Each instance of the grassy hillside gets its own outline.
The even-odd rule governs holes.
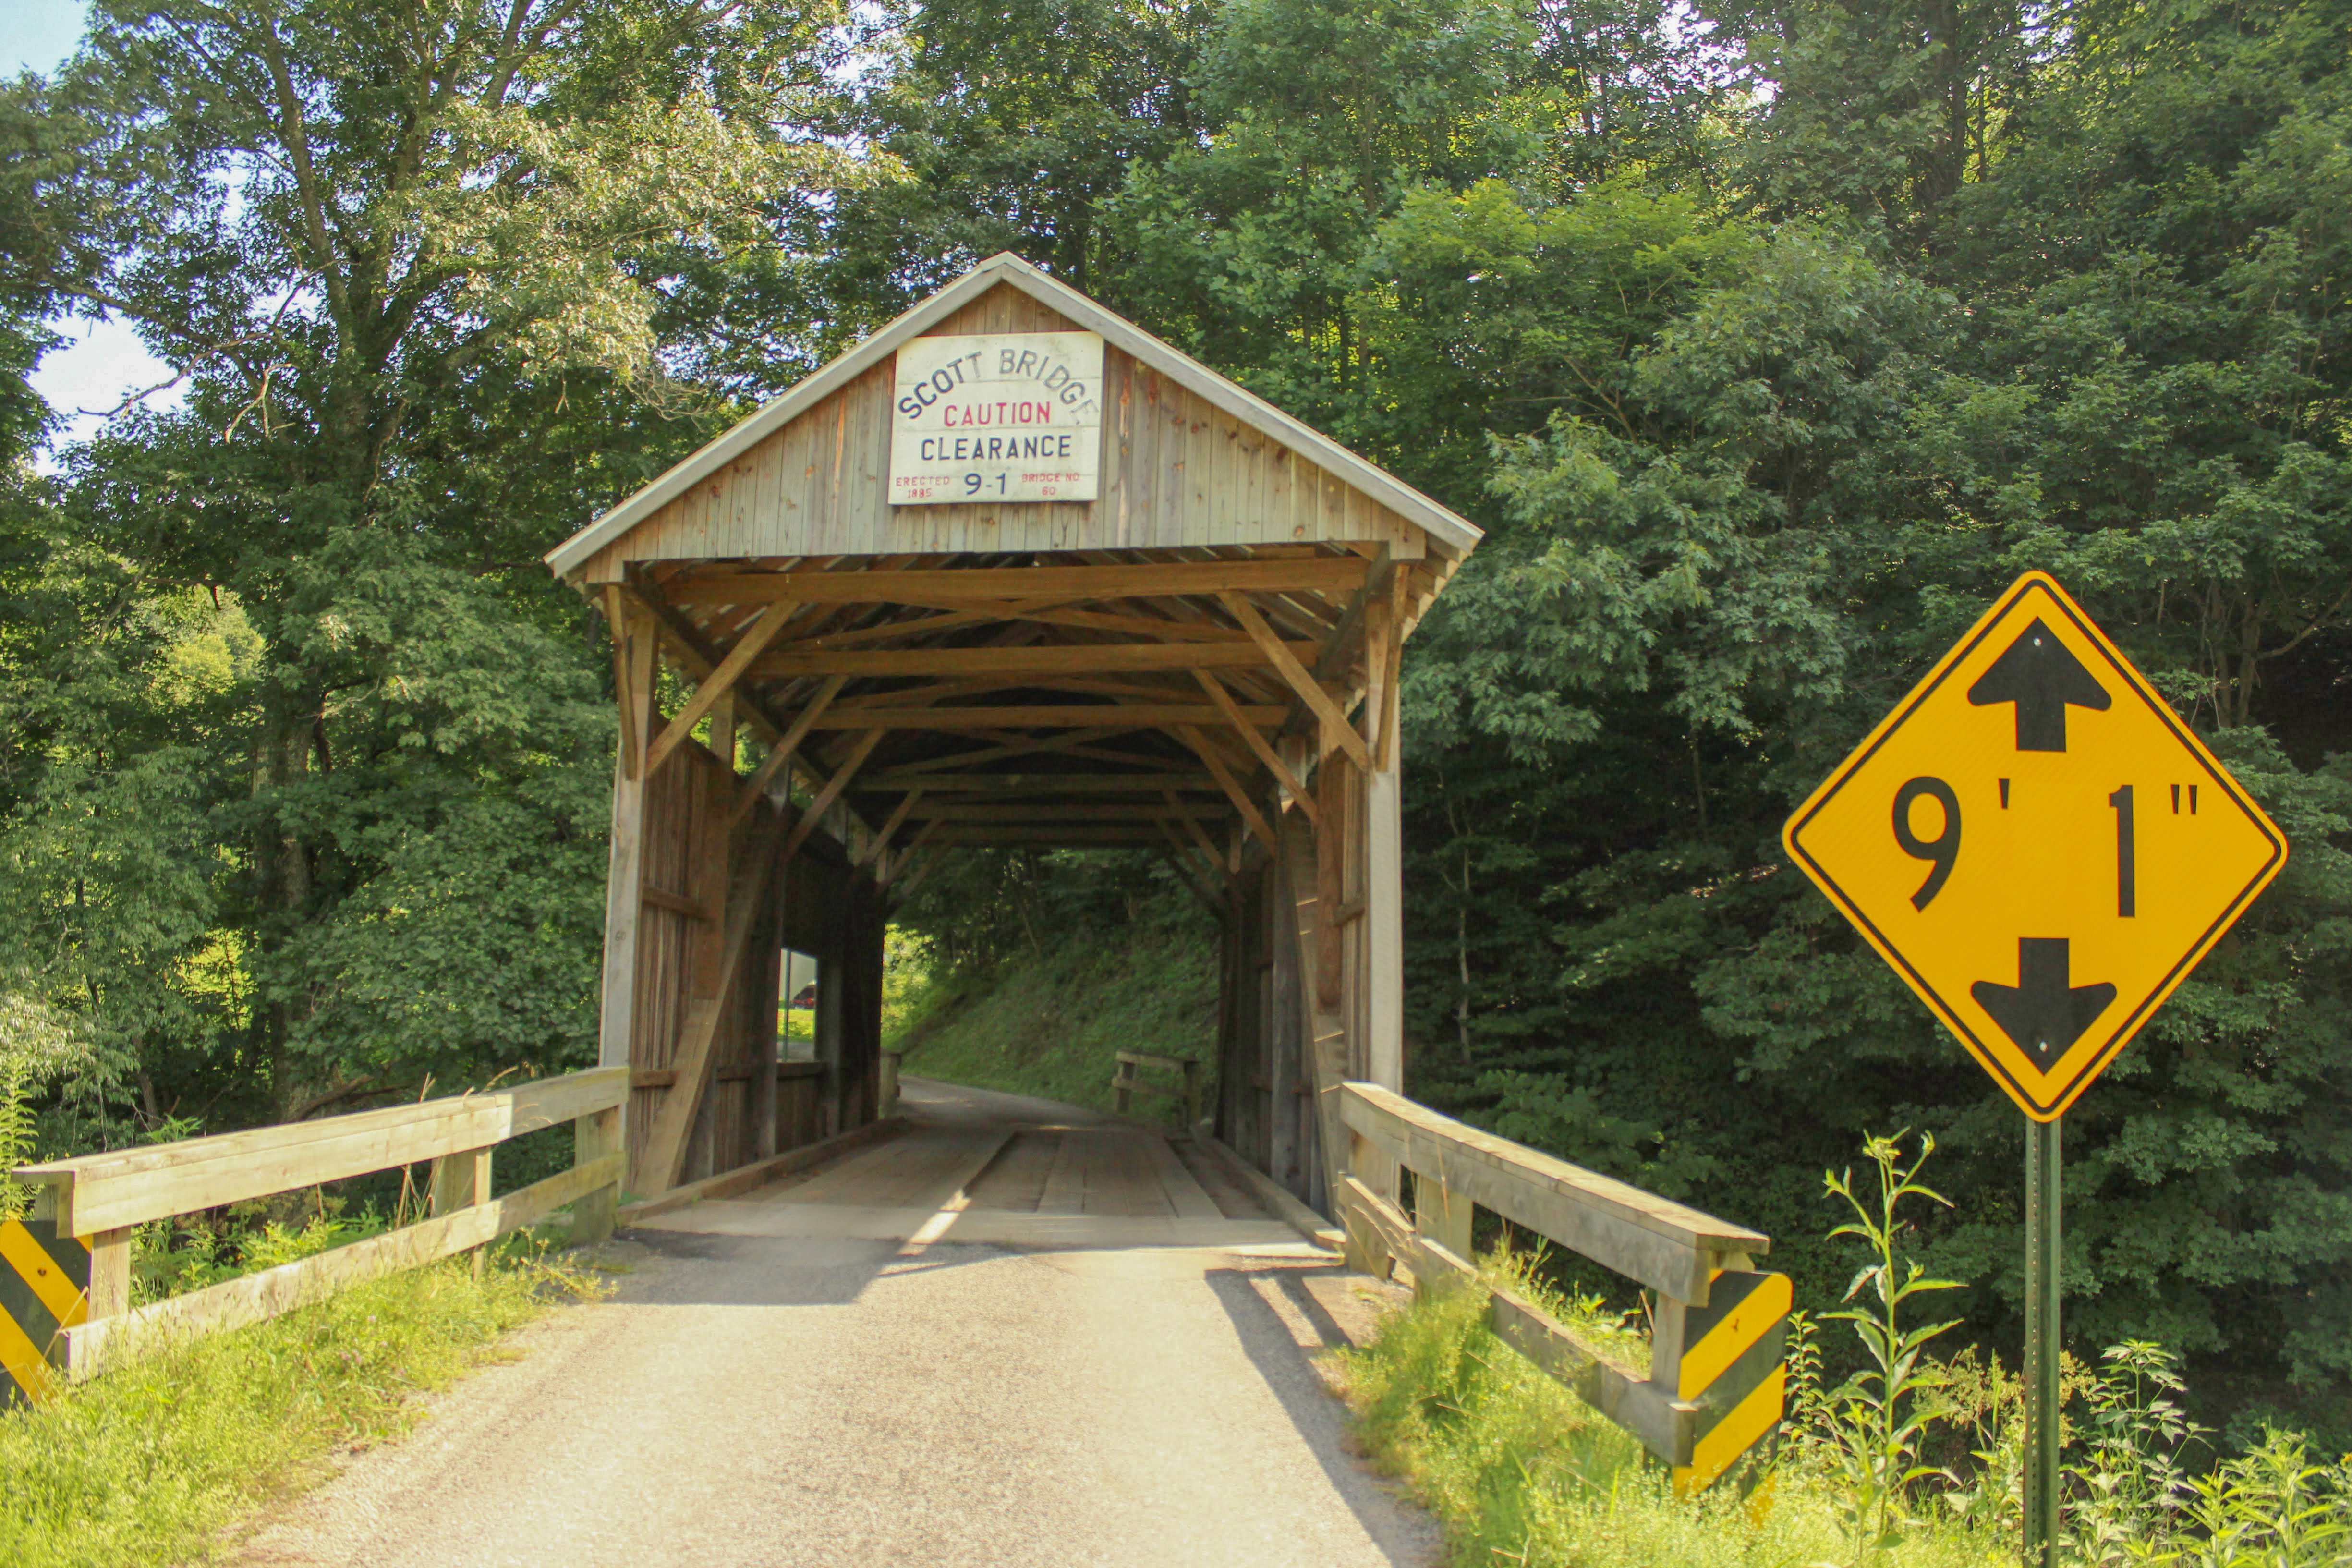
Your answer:
[[[1022,947],[982,974],[933,978],[919,948],[893,944],[893,990],[906,999],[887,1039],[907,1052],[905,1071],[950,1082],[1047,1098],[1102,1110],[1112,1109],[1110,1085],[1118,1048],[1141,1049],[1213,1061],[1217,993],[1214,950],[1197,931],[1146,919],[1108,931],[1071,930],[1037,945]],[[1177,1104],[1167,1097],[1138,1096],[1136,1114],[1177,1121]]]

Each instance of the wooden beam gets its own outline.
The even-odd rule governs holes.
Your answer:
[[[1223,793],[1206,773],[1162,772],[1129,773],[940,773],[894,770],[877,773],[858,786],[861,792],[883,792],[919,788],[941,794],[1034,795],[1076,794],[1080,795],[1159,794],[1163,790]]]
[[[1197,753],[1255,833],[1272,849],[1276,843],[1272,828],[1202,732],[1189,726],[1179,726],[1171,731]]]
[[[1099,600],[1219,593],[1224,591],[1353,593],[1363,582],[1368,563],[1352,555],[1286,560],[1234,560],[1118,565],[1006,567],[955,570],[732,573],[674,578],[660,586],[665,596],[673,605],[744,605],[793,601],[803,603],[956,603],[1012,599]]]
[[[633,700],[637,688],[633,670],[627,621],[627,603],[619,584],[606,584],[603,590],[604,609],[613,644],[614,673],[616,702],[620,711],[620,769],[623,779],[641,780],[640,756],[643,743],[641,714],[643,704]],[[647,658],[651,657],[651,627],[646,627]]]
[[[1268,655],[1270,661],[1310,710],[1325,721],[1327,734],[1337,734],[1340,744],[1362,768],[1371,769],[1370,753],[1337,701],[1318,683],[1311,673],[1289,652],[1289,645],[1277,637],[1255,607],[1238,593],[1227,592],[1220,596],[1234,616]]]
[[[1121,733],[1121,730],[1116,727],[1093,730],[1083,730],[1068,735],[1013,741],[976,751],[954,752],[948,755],[899,764],[893,776],[919,773],[929,770],[970,764],[1042,753],[1069,753],[1080,751],[1088,742]]]
[[[1253,727],[1240,721],[1236,703],[1217,678],[1204,669],[1194,672],[1201,686],[1222,710],[1287,795],[1307,815],[1309,821],[1319,825],[1319,808],[1311,795],[1286,763],[1273,746]]]
[[[877,887],[887,888],[904,874],[916,857],[941,825],[938,820],[927,821],[903,849],[894,858],[887,856],[878,869]]]
[[[875,730],[863,735],[828,783],[817,795],[793,828],[778,858],[781,863],[787,863],[815,830],[823,815],[841,795],[862,764],[887,736],[887,731]]]
[[[1222,859],[1213,844],[1193,816],[1180,811],[1174,814],[1181,822],[1184,828],[1208,862],[1213,873],[1222,871]],[[1178,803],[1172,792],[1166,796],[1167,804],[1173,808]],[[1167,820],[1164,816],[1161,820],[1164,826]]]
[[[929,875],[947,856],[947,848],[943,847],[935,847],[898,888],[897,897],[902,900],[911,896],[915,890]]]
[[[1159,831],[1149,823],[1131,826],[1096,825],[947,825],[933,842],[945,846],[1042,847],[1045,847],[1132,845],[1148,846],[1159,842]]]
[[[780,630],[791,608],[786,604],[776,604],[768,608],[740,637],[717,668],[698,684],[694,694],[653,744],[648,770],[656,770],[687,740],[693,728],[721,697],[730,693],[738,678]],[[732,756],[721,757],[732,770]]]
[[[660,585],[640,568],[633,565],[625,586],[633,599],[653,614],[678,656],[678,662],[698,679],[719,667],[725,656],[715,648],[694,623],[660,596]],[[754,720],[754,732],[763,738],[782,737],[789,727],[751,692],[740,693],[740,706]],[[797,764],[812,788],[820,788],[826,781],[824,771],[804,756]]]
[[[1110,643],[1048,644],[1010,647],[936,647],[870,650],[787,647],[767,652],[752,669],[753,677],[761,679],[839,674],[860,678],[1108,673],[1150,670],[1184,670],[1265,665],[1268,658],[1254,642],[1212,643]],[[1288,644],[1294,658],[1314,658],[1321,649],[1311,641]]]
[[[1227,912],[1223,905],[1210,889],[1208,885],[1194,872],[1188,862],[1183,842],[1174,835],[1173,828],[1163,821],[1162,826],[1167,835],[1169,845],[1165,857],[1170,866],[1205,908],[1221,921]]]
[[[830,677],[785,730],[740,793],[730,818],[730,826],[739,825],[750,815],[779,771],[788,766],[794,751],[803,743],[810,730],[846,684],[846,676]]]
[[[921,799],[925,792],[919,787],[908,792],[852,864],[862,866],[877,859],[885,850],[892,836]]]
[[[1171,791],[1166,804],[1150,801],[1125,804],[1084,804],[1055,803],[1010,805],[933,803],[917,809],[913,814],[918,820],[950,822],[1024,822],[1045,821],[1147,823],[1159,818],[1218,821],[1230,820],[1231,814],[1221,798],[1213,808],[1181,803]]]
[[[1175,726],[1224,725],[1227,716],[1212,705],[1138,703],[1124,705],[1076,704],[1045,706],[833,710],[815,720],[816,730],[911,729],[925,730],[1009,729],[1102,726],[1108,720],[1117,731]],[[1255,706],[1239,710],[1244,722],[1277,729],[1288,715],[1282,707]]]

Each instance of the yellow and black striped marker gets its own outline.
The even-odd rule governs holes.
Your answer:
[[[1684,1347],[1678,1370],[1677,1398],[1699,1405],[1692,1463],[1674,1468],[1675,1491],[1687,1494],[1705,1489],[1749,1456],[1766,1459],[1783,1415],[1786,1388],[1785,1352],[1787,1318],[1793,1300],[1789,1277],[1776,1273],[1717,1270],[1711,1278],[1708,1306],[1685,1309]]]
[[[44,1401],[58,1384],[47,1357],[62,1331],[85,1321],[91,1254],[81,1242],[71,1237],[58,1237],[54,1221],[10,1220],[0,1223],[0,1408]]]

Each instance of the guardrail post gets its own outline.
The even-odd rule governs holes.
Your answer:
[[[622,1110],[617,1106],[574,1119],[574,1165],[584,1165],[601,1158],[620,1153],[623,1146]],[[614,1231],[620,1185],[614,1182],[583,1195],[572,1203],[572,1241],[574,1246],[592,1245],[608,1238]]]
[[[1115,1112],[1121,1115],[1129,1114],[1137,1069],[1136,1065],[1122,1053],[1116,1066],[1113,1082]]]
[[[130,1310],[133,1227],[123,1227],[93,1235],[86,1238],[90,1254],[90,1277],[85,1309],[85,1321],[120,1315]]]
[[[440,1217],[490,1200],[492,1149],[487,1147],[436,1158],[431,1164],[431,1215]],[[481,1248],[473,1249],[473,1269],[478,1279],[483,1270],[485,1259]]]
[[[1415,1230],[1465,1260],[1472,1259],[1472,1229],[1473,1204],[1466,1194],[1454,1191],[1435,1175],[1415,1170],[1413,1214]]]
[[[895,1050],[884,1050],[880,1058],[877,1116],[889,1114],[896,1109],[900,1096],[900,1076],[902,1068],[902,1053]]]
[[[1186,1124],[1188,1128],[1196,1128],[1202,1120],[1202,1104],[1200,1081],[1200,1062],[1187,1058],[1182,1064],[1183,1087],[1186,1107]]]

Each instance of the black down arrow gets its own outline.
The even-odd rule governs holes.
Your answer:
[[[2071,987],[2069,939],[2025,938],[2019,940],[2019,984],[2013,987],[1979,980],[1971,986],[1971,995],[2019,1047],[2046,1073],[2116,997],[2117,988],[2105,983]]]
[[[2041,619],[2036,617],[1971,687],[1967,696],[1973,706],[2015,703],[2015,748],[2021,751],[2065,752],[2067,705],[2105,711],[2113,701],[2108,692]]]

